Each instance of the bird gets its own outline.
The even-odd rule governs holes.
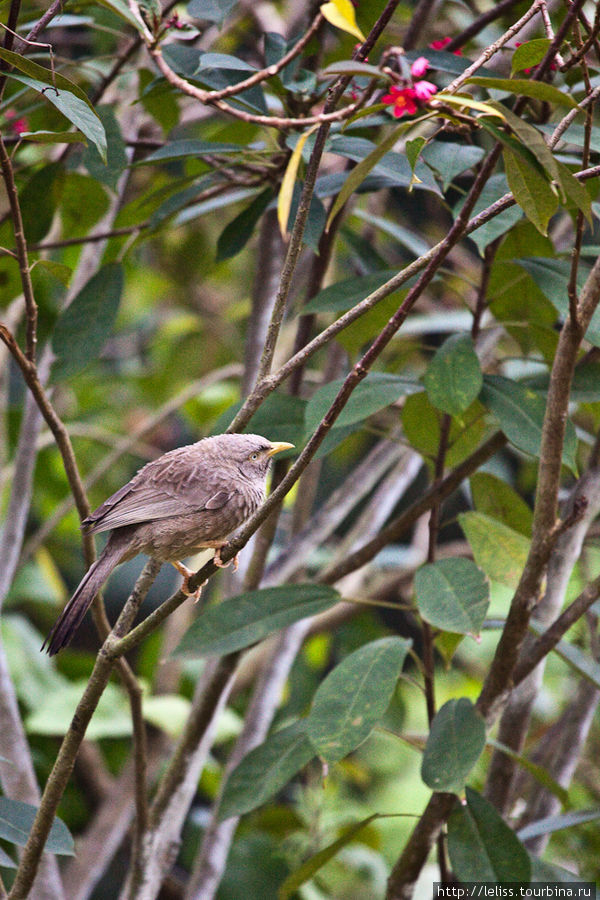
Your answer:
[[[193,572],[180,561],[202,549],[215,549],[214,563],[222,568],[220,552],[228,536],[246,521],[264,500],[269,466],[274,455],[295,446],[287,442],[273,442],[259,435],[234,433],[215,435],[167,452],[143,466],[131,480],[107,499],[80,524],[84,534],[112,532],[100,556],[89,568],[41,647],[52,656],[68,645],[97,594],[116,566],[142,553],[161,562],[170,562],[183,577],[182,591],[189,596],[199,597],[198,591],[190,592],[188,582]]]

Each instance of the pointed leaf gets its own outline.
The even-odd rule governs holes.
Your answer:
[[[273,190],[269,187],[258,195],[247,207],[226,226],[218,238],[216,255],[217,263],[233,257],[241,251],[253,234],[255,227],[269,204],[273,196]]]
[[[562,805],[569,805],[569,792],[563,787],[553,778],[548,770],[542,766],[534,763],[522,754],[516,752],[505,744],[491,738],[487,738],[487,743],[507,756],[514,760],[544,787],[558,798]],[[524,839],[520,832],[519,833],[520,839]]]
[[[484,574],[470,559],[452,558],[425,565],[416,572],[414,585],[417,605],[421,616],[432,625],[445,631],[461,634],[479,634],[489,605],[489,586]]]
[[[467,788],[467,807],[457,806],[451,815],[448,824],[448,849],[453,870],[460,882],[481,881],[497,884],[521,882],[528,885],[531,874],[531,865],[527,852],[517,837],[490,803],[474,790]]]
[[[306,583],[250,591],[211,607],[201,614],[187,631],[175,652],[175,656],[185,656],[193,658],[231,653],[258,642],[271,633],[302,619],[326,611],[340,600],[339,593],[329,586]]]
[[[531,823],[520,829],[517,834],[520,840],[525,841],[543,835],[555,833],[557,831],[600,819],[600,809],[596,809],[573,811],[554,816],[548,816]]]
[[[477,565],[492,579],[514,589],[518,584],[528,555],[530,541],[522,535],[487,515],[477,512],[469,512],[458,515],[459,522],[469,542]]]
[[[317,753],[328,762],[333,763],[347,755],[364,741],[386,712],[399,677],[410,642],[401,638],[391,637],[369,643],[350,654],[330,673],[317,690],[307,722],[307,734]]]
[[[531,536],[533,516],[532,510],[518,493],[507,483],[491,473],[485,472],[478,472],[470,478],[470,485],[474,508],[479,512],[492,517],[517,532],[527,537]]]
[[[301,720],[267,737],[267,740],[246,755],[232,772],[226,782],[218,813],[219,821],[248,812],[263,804],[285,786],[315,755],[315,751],[306,734],[306,720]]]
[[[421,776],[426,785],[436,791],[457,793],[461,792],[472,769],[478,760],[485,746],[485,721],[468,698],[451,699],[442,706],[433,720],[422,759]]]
[[[466,410],[479,394],[483,381],[480,364],[474,349],[472,338],[467,334],[459,334],[450,336],[437,351],[428,367],[423,382],[431,403],[443,412],[457,416]]]
[[[365,36],[357,25],[354,8],[350,0],[331,0],[320,7],[321,13],[332,25],[349,33],[360,39],[361,41],[365,41]]]
[[[447,105],[455,107],[459,109],[472,109],[483,113],[486,115],[504,119],[504,115],[501,111],[490,104],[476,100],[470,94],[447,94],[442,92],[434,95],[430,100],[435,100]]]
[[[317,294],[304,306],[299,311],[302,315],[315,312],[335,312],[344,311],[351,308],[383,285],[398,273],[396,269],[387,269],[355,278],[346,279],[338,282],[322,290]]]
[[[535,457],[539,457],[546,404],[545,399],[534,391],[519,382],[499,376],[486,375],[479,399],[497,419],[502,430],[513,445],[523,451]],[[576,472],[576,463],[577,437],[572,423],[568,420],[563,451],[563,461],[572,471]]]
[[[0,798],[0,837],[19,846],[25,846],[37,812],[37,807],[27,803],[11,799],[4,796]],[[61,819],[55,817],[44,849],[49,852],[62,855],[74,855],[74,841],[67,827]]]
[[[551,43],[550,39],[546,38],[538,38],[526,42],[517,47],[513,55],[511,62],[511,74],[529,68],[536,66],[544,57]]]
[[[51,88],[54,92],[67,91],[85,103],[93,112],[93,106],[84,90],[61,74],[50,70],[17,53],[0,47],[0,58],[7,62],[25,75],[39,83]]]
[[[52,370],[53,380],[62,379],[80,371],[97,358],[111,332],[118,309],[123,288],[123,270],[120,264],[110,263],[98,271],[86,284],[58,319],[53,336],[52,346],[57,357]]]

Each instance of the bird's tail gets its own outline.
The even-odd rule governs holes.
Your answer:
[[[54,655],[69,644],[75,632],[79,627],[89,607],[112,571],[121,560],[123,553],[123,547],[110,539],[99,558],[92,565],[88,570],[71,598],[60,615],[42,646],[42,650],[46,649],[50,656]]]

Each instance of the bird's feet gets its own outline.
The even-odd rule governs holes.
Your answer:
[[[222,546],[216,549],[213,559],[214,564],[219,568],[227,568],[233,561],[233,567],[234,571],[237,571],[239,563],[238,554],[235,555],[232,560],[226,562],[222,562],[221,555]]]
[[[172,564],[182,576],[183,580],[180,589],[185,595],[194,598],[194,602],[198,602],[201,596],[202,588],[207,582],[205,581],[201,584],[193,591],[189,589],[189,579],[196,573],[182,563],[178,561],[172,561]]]

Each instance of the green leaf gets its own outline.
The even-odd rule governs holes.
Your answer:
[[[96,146],[102,160],[106,162],[107,145],[105,131],[99,118],[87,100],[83,100],[76,94],[64,89],[56,91],[43,82],[25,75],[17,74],[11,71],[10,77],[26,85],[41,94],[52,104],[81,132]]]
[[[202,21],[211,22],[220,27],[231,11],[237,4],[237,0],[191,0],[187,7],[189,15]]]
[[[41,168],[27,181],[20,194],[20,202],[25,236],[30,243],[36,243],[42,240],[52,226],[56,209],[57,202],[63,183],[63,174],[59,165],[55,163]]]
[[[519,882],[529,884],[531,873],[531,865],[527,852],[517,837],[490,803],[475,791],[467,787],[467,807],[457,806],[448,820],[448,850],[454,873],[460,882],[483,881],[498,884]]]
[[[540,174],[535,167],[529,164],[520,154],[514,153],[505,147],[503,153],[506,175],[509,187],[517,203],[528,218],[542,234],[546,235],[548,223],[558,208],[558,197],[545,177]]]
[[[0,47],[0,57],[25,75],[43,85],[51,88],[53,93],[64,91],[68,92],[82,101],[93,111],[93,106],[85,92],[76,84],[58,72],[54,72],[34,62],[30,58]]]
[[[514,205],[493,218],[468,236],[475,243],[481,255],[487,246],[498,237],[506,233],[522,218],[523,214],[520,206]],[[508,184],[504,173],[493,174],[484,187],[473,210],[473,216],[477,215],[508,192]],[[454,210],[455,215],[461,210],[464,201],[462,199],[456,206]]]
[[[322,77],[327,77],[341,74],[345,75],[372,76],[389,81],[391,76],[386,75],[381,69],[376,66],[365,63],[352,60],[342,60],[329,65],[322,73]],[[370,114],[373,111],[369,110]]]
[[[61,144],[70,143],[86,143],[85,137],[81,134],[77,132],[64,132],[44,131],[24,132],[19,135],[20,139],[40,143],[57,143]]]
[[[407,158],[414,177],[414,169],[423,148],[427,143],[427,139],[422,136],[417,136],[415,139],[406,141],[405,150]]]
[[[465,534],[473,552],[475,562],[491,579],[515,589],[523,571],[529,550],[529,539],[489,516],[479,512],[467,512],[458,515],[459,523]]]
[[[387,373],[370,373],[354,390],[332,427],[337,428],[363,421],[376,412],[397,402],[399,398],[418,389],[418,384],[405,378]],[[312,433],[329,409],[345,380],[339,379],[320,388],[307,403],[305,424],[307,433]]]
[[[517,833],[520,840],[524,841],[544,835],[551,834],[561,830],[583,824],[600,819],[600,808],[595,809],[574,811],[554,816],[549,816],[538,820],[527,825],[520,829]]]
[[[0,848],[0,867],[6,868],[10,868],[17,869],[17,863],[8,855],[4,849]]]
[[[226,226],[220,235],[217,242],[216,261],[220,262],[233,257],[241,251],[253,234],[255,227],[269,204],[273,196],[273,190],[269,187],[262,192],[237,216]]]
[[[116,190],[119,179],[129,163],[124,143],[119,125],[117,121],[113,107],[108,105],[101,105],[96,109],[105,131],[107,146],[107,155],[105,161],[100,157],[97,150],[94,146],[88,146],[82,156],[82,161],[92,177],[109,186],[112,190]]]
[[[228,654],[249,646],[261,640],[268,635],[299,620],[326,611],[341,599],[339,593],[329,586],[305,583],[269,588],[247,592],[211,607],[201,614],[187,631],[175,652],[176,656],[198,657]]]
[[[311,710],[307,720],[307,734],[318,755],[330,763],[336,762],[346,756],[364,741],[384,715],[389,705],[411,642],[394,636],[369,643],[350,654],[329,674],[316,691]]]
[[[538,457],[540,452],[542,431],[546,407],[545,399],[527,386],[515,381],[499,376],[486,375],[479,399],[486,406],[499,422],[500,427],[510,442],[525,453]],[[577,470],[576,458],[577,440],[575,430],[571,422],[567,421],[562,460],[575,474]]]
[[[268,737],[267,740],[246,755],[232,772],[226,782],[218,813],[219,821],[248,812],[263,804],[285,786],[295,774],[307,764],[315,755],[315,751],[306,734],[306,720],[301,720]]]
[[[318,293],[304,306],[298,309],[298,313],[303,315],[318,312],[336,312],[348,310],[364,299],[387,282],[398,273],[396,269],[389,269],[354,278],[346,279],[329,286]]]
[[[433,790],[457,793],[461,792],[472,769],[478,760],[485,746],[485,721],[468,698],[451,699],[440,708],[433,720],[422,759],[421,776],[425,784]]]
[[[441,433],[440,425],[441,413],[432,405],[426,392],[424,391],[407,397],[402,408],[402,422],[406,438],[413,448],[427,457],[434,459],[438,452]],[[452,419],[448,438],[449,448],[446,458],[447,465],[451,467],[456,465],[473,452],[485,435],[487,428],[479,401],[475,401],[461,417]]]
[[[123,270],[120,264],[110,263],[98,271],[86,284],[58,319],[53,336],[52,346],[57,357],[52,370],[53,381],[61,380],[82,370],[98,356],[110,334],[116,317],[123,288]]]
[[[2,796],[0,800],[0,837],[19,846],[25,846],[37,812],[37,807],[30,804],[15,800]],[[61,855],[74,855],[74,841],[67,827],[61,819],[54,818],[44,849],[45,851]]]
[[[338,854],[340,850],[353,841],[357,834],[380,816],[376,812],[361,821],[352,824],[344,829],[342,835],[336,840],[306,860],[286,878],[279,888],[277,900],[290,900],[298,889],[318,872],[324,865]]]
[[[511,63],[511,74],[536,66],[545,56],[551,42],[548,38],[537,38],[522,44],[514,51]]]
[[[423,382],[431,403],[443,412],[457,417],[468,408],[478,395],[484,382],[479,361],[474,349],[472,338],[467,334],[457,334],[449,337],[437,351],[428,367]]]
[[[483,573],[471,560],[460,558],[452,558],[424,565],[416,572],[414,586],[417,605],[421,616],[433,626],[452,633],[478,635],[483,624],[489,603],[489,586]]]
[[[487,515],[501,522],[513,530],[527,537],[531,536],[533,514],[530,508],[520,495],[509,485],[493,474],[485,472],[477,472],[470,478],[470,485],[474,508],[479,512]]]
[[[190,714],[191,701],[177,694],[162,694],[153,696],[144,696],[142,700],[143,719],[156,727],[163,730],[173,741],[180,737]]]
[[[489,89],[505,91],[509,93],[528,97],[544,101],[561,106],[565,106],[576,109],[578,105],[572,97],[546,82],[523,79],[508,79],[474,76],[468,79],[466,83],[474,84],[480,87],[484,87]]]

